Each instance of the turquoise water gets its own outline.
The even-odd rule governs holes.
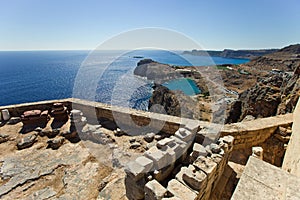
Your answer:
[[[182,55],[181,52],[172,52],[160,50],[135,50],[137,51],[128,52],[118,57],[119,53],[115,51],[100,51],[98,56],[93,60],[88,60],[88,66],[82,66],[83,61],[88,57],[90,51],[0,51],[0,105],[7,105],[45,100],[58,99],[73,97],[96,101],[110,104],[128,102],[129,107],[138,109],[147,110],[148,106],[148,101],[151,96],[152,92],[151,82],[137,77],[133,76],[133,71],[137,64],[142,59],[135,56],[139,56],[152,59],[159,62],[174,65],[187,66],[191,66],[191,63],[201,66],[216,64],[235,64],[247,62],[248,60],[222,58],[216,57],[206,57],[187,55]],[[181,79],[172,81],[166,84],[170,89],[181,90],[188,95],[193,95],[199,93],[195,83],[190,80]],[[82,88],[74,92],[75,79],[79,74],[84,72],[86,76],[78,83],[82,84]],[[90,87],[86,87],[90,83],[93,76],[95,76],[97,83],[96,88]],[[110,63],[113,57],[114,62]],[[117,95],[113,96],[114,92]]]
[[[162,84],[171,90],[180,90],[187,95],[191,96],[193,95],[200,94],[201,92],[194,81],[190,79],[185,78],[179,79],[169,81]]]

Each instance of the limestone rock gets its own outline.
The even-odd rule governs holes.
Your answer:
[[[166,195],[167,191],[167,189],[162,186],[158,181],[154,180],[150,181],[145,185],[145,200],[160,200]]]
[[[0,132],[0,144],[5,142],[9,140],[9,135],[5,134],[1,134]]]
[[[155,136],[155,133],[148,133],[144,136],[144,140],[149,143],[153,141]]]
[[[173,180],[169,181],[167,189],[176,197],[178,197],[180,199],[189,200],[193,200],[195,199],[197,195],[193,191],[186,187],[178,181],[175,179],[171,179]]]
[[[53,149],[58,149],[62,144],[63,146],[64,141],[64,137],[60,137],[58,138],[50,139],[47,141],[48,147],[52,148]]]
[[[30,195],[28,199],[36,199],[40,200],[44,199],[48,199],[55,196],[58,193],[54,191],[53,188],[49,187],[45,187],[47,188],[44,188],[35,192],[34,193]]]
[[[197,170],[193,167],[195,166],[190,165],[187,169],[183,174],[182,178],[185,183],[193,189],[197,191],[198,191],[205,186],[207,182],[206,178],[206,174],[202,171],[201,170]]]
[[[33,134],[28,136],[27,136],[21,139],[17,144],[17,146],[19,150],[24,149],[30,147],[36,142],[37,138],[37,134]]]
[[[130,145],[130,149],[136,149],[142,145],[138,142],[134,142]]]
[[[191,160],[192,162],[196,159],[198,158],[196,157],[203,156],[207,156],[208,153],[207,152],[204,146],[201,145],[197,143],[194,143],[193,148],[193,152],[191,154],[191,158],[192,156]]]
[[[125,135],[126,133],[119,128],[118,127],[115,131],[114,129],[114,135],[119,137]]]
[[[61,136],[62,136],[69,140],[71,139],[75,139],[79,137],[77,132],[75,131],[70,132],[72,131],[64,131],[66,132],[61,132]]]
[[[17,123],[21,122],[21,118],[19,117],[11,117],[7,123],[13,125],[13,124],[17,124]]]
[[[200,156],[196,161],[194,161],[193,165],[198,169],[200,169],[206,173],[208,177],[209,180],[214,174],[216,170],[217,166],[217,165],[211,158],[207,157]]]
[[[210,148],[213,154],[214,153],[220,153],[221,149],[220,146],[214,143],[212,143],[211,145],[210,143]]]
[[[300,93],[300,78],[299,80],[300,63],[299,59],[295,59],[295,55],[299,56],[297,49],[300,49],[300,44],[296,45],[292,45],[284,48],[272,54],[263,56],[253,60],[246,65],[256,69],[268,70],[272,71],[268,76],[259,78],[257,84],[241,93],[238,98],[238,99],[231,107],[228,118],[226,120],[227,123],[234,123],[243,120],[247,115],[251,115],[256,118],[273,116],[280,114],[291,113],[295,109]],[[273,74],[272,69],[277,69],[282,72]],[[292,75],[291,72],[295,72]]]

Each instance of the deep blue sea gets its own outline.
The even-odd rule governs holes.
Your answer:
[[[172,52],[160,50],[139,50],[130,52],[110,51],[101,51],[97,52],[96,56],[91,56],[89,51],[0,51],[0,105],[6,105],[38,101],[75,97],[97,101],[110,104],[123,105],[125,101],[127,106],[145,110],[147,107],[147,102],[152,93],[151,89],[152,83],[144,79],[133,76],[133,71],[139,61],[144,58],[150,58],[156,61],[167,64],[184,66],[193,65],[203,66],[217,64],[238,64],[247,62],[249,60],[241,59],[230,59],[218,57],[212,57],[212,58],[188,55],[181,55],[181,52]],[[179,89],[184,90],[185,87],[180,83],[171,83],[170,89]],[[192,95],[191,91],[185,91],[187,94]],[[175,88],[177,84],[180,88]],[[92,85],[92,89],[88,88]]]

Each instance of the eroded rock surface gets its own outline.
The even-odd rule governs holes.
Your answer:
[[[0,186],[0,195],[1,199],[19,199],[30,196],[37,196],[41,199],[48,198],[53,196],[61,198],[66,197],[66,199],[72,198],[79,199],[91,199],[86,197],[97,196],[97,188],[94,186],[98,184],[98,180],[101,176],[103,178],[108,175],[109,167],[103,166],[99,163],[89,159],[90,155],[87,149],[81,147],[80,144],[71,144],[69,143],[62,146],[59,151],[54,151],[50,149],[37,150],[35,149],[27,149],[19,152],[13,155],[1,158],[2,165],[0,171],[1,180],[6,183]],[[27,192],[20,191],[20,188],[30,187],[32,189],[39,187],[38,182],[41,181],[44,186],[50,186],[42,191],[38,190],[31,194]],[[58,185],[51,184],[51,180],[56,179]]]

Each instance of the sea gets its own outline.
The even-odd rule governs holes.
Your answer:
[[[0,51],[0,106],[46,100],[61,99],[73,97],[78,98],[96,101],[109,104],[129,107],[142,110],[148,110],[148,101],[152,93],[153,82],[133,75],[133,71],[140,60],[148,58],[156,61],[174,66],[206,66],[224,64],[240,64],[250,61],[246,59],[234,59],[218,57],[213,57],[197,56],[182,54],[182,51],[148,50],[121,51],[81,51],[77,50],[71,51]],[[189,95],[194,95],[201,92],[195,85],[192,80],[183,78],[163,84],[173,90],[180,90]]]

